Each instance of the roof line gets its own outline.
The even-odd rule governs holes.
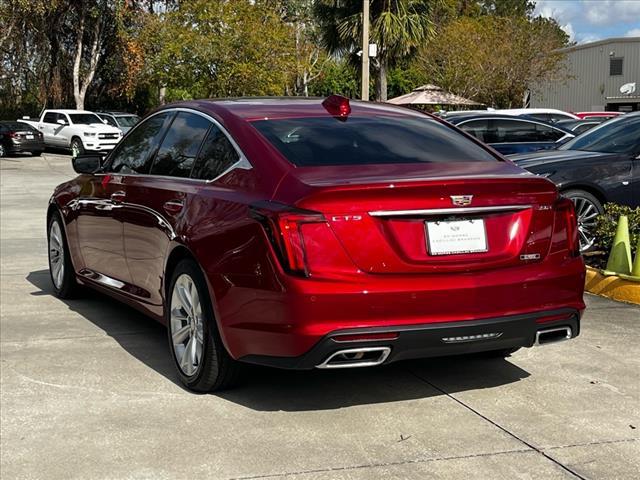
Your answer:
[[[579,44],[563,48],[556,50],[559,52],[567,52],[604,45],[612,43],[631,43],[640,42],[640,37],[615,37],[595,41],[594,42]]]

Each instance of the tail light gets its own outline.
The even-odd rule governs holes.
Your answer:
[[[565,246],[572,256],[580,256],[580,251],[579,234],[578,230],[577,217],[574,204],[570,199],[563,197],[555,203],[556,219],[554,230],[554,236],[555,237],[558,230],[565,230]],[[556,243],[554,238],[554,245]]]
[[[357,273],[358,270],[338,240],[323,214],[318,212],[293,208],[273,202],[261,202],[250,207],[251,216],[261,223],[274,250],[284,270],[291,274],[307,277],[314,276],[326,278]]]
[[[283,206],[275,205],[276,209],[273,209],[274,205],[270,205],[266,208],[257,205],[251,207],[251,215],[263,225],[271,243],[285,270],[291,273],[305,276],[309,276],[309,270],[306,256],[305,243],[303,232],[303,226],[307,224],[326,224],[326,220],[321,213],[310,211],[294,209],[287,209]]]

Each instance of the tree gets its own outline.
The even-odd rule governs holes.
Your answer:
[[[203,0],[182,1],[175,10],[150,19],[141,34],[145,40],[145,73],[147,81],[157,85],[166,86],[168,99],[178,99],[254,95],[283,95],[295,72],[295,48],[293,31],[267,2],[240,0],[213,1]]]
[[[442,30],[436,39],[425,48],[417,60],[417,66],[431,82],[455,93],[494,107],[507,108],[521,105],[524,92],[533,84],[542,80],[562,77],[563,54],[556,50],[567,45],[568,38],[554,21],[540,18],[531,20],[521,17],[481,16],[477,17],[461,17],[453,21]]]
[[[430,17],[431,2],[424,0],[372,0],[370,8],[371,22],[370,41],[378,45],[378,54],[375,64],[376,76],[375,80],[376,100],[387,101],[387,79],[388,69],[417,50],[433,35],[434,29]],[[355,64],[358,60],[356,53],[360,50],[362,34],[362,2],[358,0],[318,0],[315,9],[320,26],[324,45],[333,54],[346,56]]]

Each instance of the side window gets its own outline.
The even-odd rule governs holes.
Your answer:
[[[460,128],[467,133],[473,136],[479,140],[486,143],[491,143],[489,128],[488,124],[489,124],[488,120],[473,120],[460,125]]]
[[[56,123],[57,118],[57,114],[52,112],[48,112],[44,115],[43,122],[44,123],[52,123],[50,124]]]
[[[159,149],[151,169],[151,174],[178,177],[189,177],[200,146],[212,122],[199,115],[184,112],[180,112],[175,117]]]
[[[70,120],[67,116],[67,115],[60,113],[59,114],[58,112],[56,121],[61,120],[63,120],[64,121],[66,125],[70,125]]]
[[[101,114],[100,118],[103,120],[106,120],[109,125],[117,127],[118,126],[114,119],[110,116],[106,115],[102,116]]]
[[[152,154],[159,144],[161,134],[173,116],[173,112],[165,112],[156,115],[146,120],[135,129],[121,142],[113,153],[111,159],[110,171],[124,173],[140,173],[144,174],[149,172],[150,163],[152,158]]]
[[[573,132],[577,135],[586,131],[594,127],[595,125],[596,124],[586,123],[585,124],[581,124],[574,128]]]
[[[211,180],[217,177],[239,160],[239,155],[229,140],[221,130],[213,124],[202,147],[192,173],[192,178],[207,180]]]
[[[565,132],[556,129],[545,125],[537,124],[535,125],[536,131],[536,141],[545,142],[554,142],[565,136]]]
[[[551,114],[541,113],[536,113],[534,114],[529,114],[528,116],[545,122],[549,122],[553,121],[552,115]]]
[[[535,123],[520,120],[500,119],[496,119],[492,121],[495,135],[495,143],[519,143],[536,141],[536,134]]]

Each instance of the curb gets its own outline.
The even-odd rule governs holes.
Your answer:
[[[587,266],[586,271],[585,288],[588,292],[622,302],[631,303],[640,305],[640,283],[624,279],[617,276],[605,276],[601,274],[599,270],[592,267]]]

